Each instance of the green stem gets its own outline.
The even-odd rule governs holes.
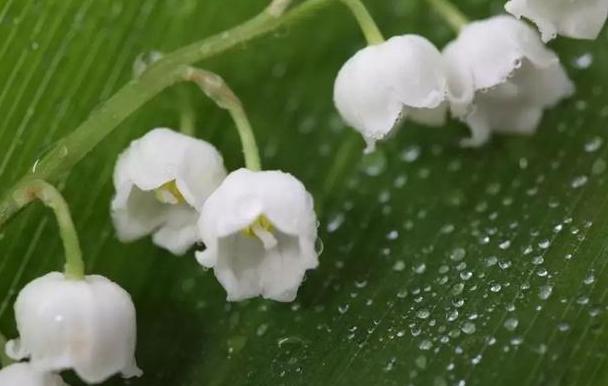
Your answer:
[[[469,20],[464,13],[463,13],[453,4],[448,0],[426,0],[435,10],[450,26],[455,32],[459,32],[463,27],[469,24]]]
[[[84,278],[84,264],[77,234],[70,212],[69,207],[59,191],[52,185],[43,180],[37,179],[29,180],[28,184],[14,194],[14,200],[23,206],[37,199],[53,210],[58,224],[61,237],[63,242],[65,255],[65,267],[64,271],[67,278],[75,280],[80,280]]]
[[[285,7],[290,4],[284,0],[275,0],[264,11],[244,23],[226,31],[181,48],[167,55],[152,65],[139,77],[130,81],[108,100],[90,114],[88,118],[70,134],[58,141],[49,152],[35,162],[34,167],[6,192],[0,203],[0,227],[25,205],[16,201],[13,197],[34,179],[54,181],[68,171],[131,114],[168,86],[183,80],[183,73],[186,66],[222,53],[234,47],[269,33],[283,26],[299,20],[325,6],[333,3],[337,0],[308,0],[283,14]]]
[[[179,110],[180,115],[179,118],[179,128],[180,132],[186,135],[194,137],[196,129],[195,130],[196,122],[196,114],[188,94],[185,89],[181,88],[179,92],[178,99],[180,103]]]
[[[245,160],[246,167],[251,170],[261,170],[261,163],[258,149],[253,130],[240,100],[225,82],[223,78],[216,74],[208,71],[191,67],[186,76],[187,80],[195,82],[207,96],[213,100],[219,107],[228,110],[237,128],[240,139]]]
[[[6,367],[10,365],[15,362],[11,359],[11,358],[7,356],[5,352],[5,348],[7,341],[4,335],[0,333],[0,364],[2,367]]]
[[[384,38],[373,18],[361,0],[339,0],[348,7],[354,16],[358,23],[369,45],[375,45],[384,42]]]

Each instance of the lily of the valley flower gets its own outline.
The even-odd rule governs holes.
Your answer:
[[[72,368],[82,380],[89,383],[99,383],[119,372],[124,377],[140,376],[143,372],[137,367],[134,355],[136,340],[136,318],[135,309],[129,294],[116,284],[104,277],[96,275],[86,276],[84,280],[67,280],[62,273],[53,272],[34,280],[25,286],[18,296],[14,307],[17,326],[20,337],[7,343],[6,351],[9,356],[17,360],[29,358],[32,366],[40,371],[59,371]]]
[[[48,372],[41,371],[33,367],[30,363],[25,362],[23,363],[16,363],[8,366],[0,370],[0,385],[5,386],[67,386],[58,375]]]
[[[158,128],[149,132],[141,138],[132,142],[128,149],[120,155],[114,170],[114,182],[116,193],[111,205],[112,217],[120,241],[132,241],[152,233],[154,243],[178,255],[186,252],[198,239],[196,224],[199,210],[206,199],[221,182],[226,174],[221,155],[211,144],[164,128]]]
[[[415,35],[405,35],[392,38],[383,43],[369,46],[359,51],[345,63],[339,72],[334,85],[334,102],[340,114],[347,123],[362,134],[368,145],[368,151],[373,150],[376,141],[385,137],[404,119],[410,119],[416,122],[432,126],[438,126],[444,123],[446,114],[447,82],[442,58],[440,53],[435,46],[423,37]]]
[[[519,18],[524,17],[534,22],[542,33],[542,38],[546,42],[554,38],[558,34],[572,38],[585,39],[595,39],[601,31],[608,16],[608,0],[511,0],[506,3],[505,8],[508,12]]]
[[[453,104],[453,113],[468,124],[472,132],[472,137],[463,141],[464,146],[478,146],[484,144],[493,132],[524,134],[532,134],[536,130],[545,109],[553,106],[574,92],[574,85],[569,79],[556,54],[544,46],[537,33],[525,23],[509,16],[500,16],[471,23],[464,27],[457,39],[448,45],[443,52],[449,69],[451,94],[468,96],[471,108],[463,109],[462,99],[455,109]]]
[[[315,249],[317,234],[317,221],[313,206],[313,199],[301,182],[291,175],[278,171],[253,171],[241,169],[231,173],[204,204],[199,222],[200,236],[208,249],[195,255],[202,266],[213,268],[216,276],[226,291],[228,300],[236,301],[258,296],[284,302],[294,300],[306,270],[314,268],[318,265],[318,255]]]

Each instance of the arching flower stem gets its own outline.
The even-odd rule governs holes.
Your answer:
[[[206,95],[216,103],[221,108],[228,110],[236,126],[240,138],[246,166],[249,170],[257,171],[261,170],[261,163],[258,148],[252,128],[246,113],[240,100],[227,84],[222,77],[212,72],[192,67],[186,70],[185,79],[196,83]]]
[[[35,200],[39,200],[45,205],[53,210],[58,224],[60,233],[63,243],[65,255],[65,263],[64,272],[67,279],[80,280],[84,278],[84,273],[85,269],[78,237],[70,212],[69,207],[59,191],[52,185],[43,180],[38,179],[34,179],[29,181],[27,185],[22,188],[14,198],[19,205],[23,206]]]
[[[384,42],[384,38],[380,30],[369,12],[361,0],[339,0],[349,8],[359,25],[369,45],[375,45]]]
[[[434,9],[450,26],[454,31],[458,33],[463,27],[469,23],[469,19],[452,3],[448,0],[426,0]]]

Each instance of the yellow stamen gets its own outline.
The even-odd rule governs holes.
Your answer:
[[[273,226],[269,219],[264,215],[260,215],[255,221],[241,231],[243,234],[250,237],[257,237],[254,231],[255,227],[261,228],[269,232],[272,232]]]
[[[170,204],[182,204],[186,202],[184,197],[178,188],[174,179],[162,185],[154,191],[156,197],[160,202]]]

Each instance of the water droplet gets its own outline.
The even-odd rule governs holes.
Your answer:
[[[421,151],[420,147],[416,146],[410,146],[403,150],[401,154],[401,159],[406,162],[410,163],[415,161],[419,158]]]
[[[387,239],[390,240],[396,240],[399,236],[399,234],[397,230],[391,230],[386,236]]]
[[[431,349],[433,345],[431,341],[427,339],[424,339],[419,345],[419,349],[423,350],[427,350]]]
[[[133,63],[132,68],[132,73],[134,78],[138,78],[145,72],[146,72],[149,67],[158,61],[163,58],[163,54],[158,51],[148,51],[150,52],[141,53],[137,56]]]
[[[345,218],[345,217],[343,213],[337,213],[330,217],[328,224],[327,222],[327,224],[326,228],[329,233],[332,233],[338,230],[344,222]]]
[[[500,292],[500,291],[502,288],[501,284],[497,283],[491,285],[490,290],[491,291],[495,293]]]
[[[541,255],[533,257],[532,262],[533,265],[538,265],[543,264],[544,260],[544,259]]]
[[[550,241],[545,239],[538,243],[538,246],[542,249],[547,249],[550,245]]]
[[[476,331],[476,327],[474,323],[470,322],[466,322],[462,325],[461,329],[464,333],[469,335],[474,333]]]
[[[452,295],[457,296],[461,294],[463,292],[465,285],[464,283],[457,283],[455,284],[454,284],[451,290]]]
[[[523,342],[523,337],[515,337],[511,339],[510,343],[514,346],[518,346],[522,344]]]
[[[593,55],[590,53],[586,53],[577,57],[573,59],[572,65],[576,68],[580,70],[588,69],[592,64],[593,62]]]
[[[493,266],[497,264],[498,260],[496,256],[491,256],[487,258],[486,257],[485,262],[486,266],[491,267],[489,266]]]
[[[455,248],[451,253],[449,257],[450,257],[451,260],[455,261],[459,261],[463,259],[466,255],[466,251],[462,248]]]
[[[424,263],[419,263],[421,264],[417,264],[413,269],[416,274],[421,274],[425,272],[426,270],[426,264]]]
[[[452,310],[452,311],[448,313],[447,318],[448,321],[450,322],[454,321],[458,318],[459,314],[457,310]]]
[[[602,145],[603,144],[603,140],[601,137],[597,136],[585,143],[584,148],[586,152],[594,152],[598,150]]]
[[[259,325],[257,329],[256,330],[256,335],[259,336],[263,336],[266,332],[268,329],[268,324],[264,323],[260,325]]]
[[[395,262],[392,269],[395,271],[399,272],[404,270],[405,268],[405,262],[401,260],[399,260]]]
[[[471,271],[467,271],[465,272],[461,272],[460,274],[460,278],[465,281],[470,279],[472,276],[473,275]]]
[[[504,322],[504,326],[507,330],[512,331],[514,331],[517,327],[519,323],[519,321],[515,318],[509,318]]]
[[[569,330],[570,329],[570,325],[569,324],[565,322],[562,322],[558,324],[558,330],[561,332],[565,332]]]
[[[415,359],[415,363],[417,367],[421,369],[425,369],[427,365],[427,359],[424,355],[420,355]]]
[[[505,250],[509,248],[511,244],[511,242],[509,240],[505,240],[507,241],[504,241],[499,244],[499,248],[503,250]]]
[[[417,311],[416,316],[421,319],[426,319],[430,316],[430,312],[426,309],[422,309],[422,310]]]
[[[588,177],[584,175],[582,175],[577,177],[576,177],[572,180],[571,185],[572,188],[576,189],[581,187],[585,185],[588,181]]]
[[[539,293],[538,295],[540,299],[544,300],[548,299],[551,295],[553,290],[553,287],[549,285],[544,285],[539,288]]]
[[[377,150],[377,151],[370,153],[364,155],[361,161],[361,168],[364,172],[366,174],[373,177],[378,176],[383,173],[386,168],[387,164],[387,160],[384,152]]]
[[[590,272],[584,279],[584,284],[588,285],[592,284],[595,280],[595,276],[593,272]]]

